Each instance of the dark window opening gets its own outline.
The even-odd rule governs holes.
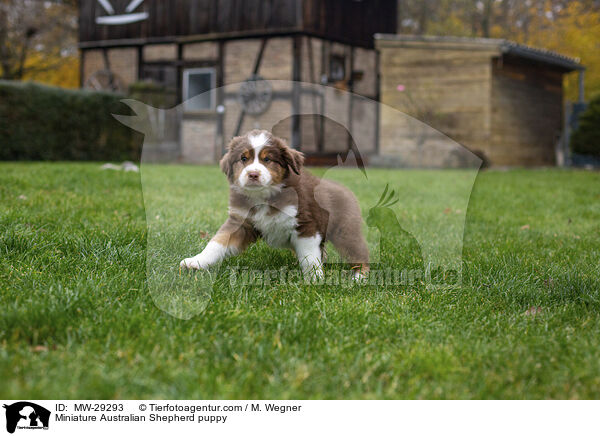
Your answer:
[[[185,111],[200,111],[213,110],[215,106],[216,68],[208,68],[198,68],[186,69],[183,73],[183,99],[185,102]]]
[[[331,55],[329,63],[329,80],[332,82],[338,82],[346,79],[345,57],[341,55]]]

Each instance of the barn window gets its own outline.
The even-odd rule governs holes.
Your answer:
[[[345,56],[339,55],[331,55],[329,63],[329,78],[330,82],[338,82],[344,80],[346,77]]]
[[[199,111],[212,110],[215,105],[215,92],[216,74],[214,68],[195,68],[183,70],[183,98],[185,102],[185,111]]]

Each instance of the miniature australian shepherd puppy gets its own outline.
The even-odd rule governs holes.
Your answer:
[[[368,271],[369,253],[361,227],[361,212],[356,198],[350,190],[334,182],[316,177],[303,168],[303,154],[287,146],[283,140],[264,130],[253,130],[243,136],[236,137],[229,143],[227,152],[220,162],[220,167],[227,177],[230,185],[229,216],[201,253],[193,257],[184,259],[179,266],[190,269],[206,269],[226,258],[240,253],[260,237],[270,246],[278,248],[290,248],[295,252],[304,275],[312,278],[323,277],[324,243],[330,241],[345,260],[353,266],[354,278],[362,278]]]

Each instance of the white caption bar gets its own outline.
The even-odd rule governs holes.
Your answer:
[[[600,405],[597,401],[578,402],[558,401],[535,402],[531,401],[337,401],[157,401],[153,400],[95,401],[3,400],[5,408],[0,421],[4,431],[22,436],[36,433],[29,430],[44,429],[43,435],[64,435],[177,434],[239,435],[244,434],[276,435],[287,434],[317,435],[322,434],[361,434],[444,435],[449,434],[472,435],[532,435],[598,434],[597,411]]]

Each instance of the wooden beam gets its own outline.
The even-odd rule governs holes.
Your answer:
[[[80,88],[83,88],[84,84],[84,74],[85,50],[81,49],[80,52],[80,59],[79,72],[80,78],[79,82]]]
[[[380,120],[381,116],[380,112],[381,100],[381,85],[380,62],[380,54],[379,50],[375,50],[376,62],[375,61],[376,68],[376,94],[375,99],[377,103],[375,104],[376,108],[375,125],[375,154],[379,154],[380,150]]]
[[[143,48],[143,46],[138,46],[138,56],[137,75],[137,79],[138,81],[142,80],[142,71],[144,63]]]
[[[301,124],[299,115],[300,113],[300,92],[301,70],[301,45],[302,41],[301,36],[295,36],[293,40],[293,68],[292,72],[293,76],[292,78],[293,82],[292,109],[292,142],[291,146],[294,148],[299,149],[301,144]]]
[[[353,133],[353,117],[354,97],[353,88],[354,58],[354,47],[349,47],[349,60],[348,62],[350,67],[348,72],[345,74],[348,74],[348,91],[349,95],[348,110],[348,135],[347,142],[348,150],[352,149],[353,141],[352,135]]]
[[[585,84],[585,71],[586,70],[583,69],[579,70],[578,82],[579,88],[579,103],[584,103],[585,101],[584,82]]]
[[[268,38],[263,38],[256,57],[252,73],[253,75],[257,75],[263,58],[264,51],[268,41]],[[238,136],[240,134],[243,123],[245,116],[245,112],[243,107],[238,118],[235,131],[234,136]]]
[[[133,46],[151,44],[188,43],[237,39],[245,39],[261,37],[293,36],[300,35],[318,38],[343,44],[372,49],[372,44],[361,44],[344,37],[331,37],[322,32],[301,30],[300,28],[290,27],[292,28],[283,28],[257,31],[251,30],[246,31],[202,34],[179,37],[173,36],[111,39],[92,41],[83,41],[78,43],[78,48],[91,48]]]
[[[176,66],[177,76],[177,86],[178,104],[183,102],[184,98],[182,94],[182,79],[183,69],[181,64],[183,57],[183,45],[178,43],[177,48],[177,62]]]
[[[224,63],[225,49],[225,45],[224,41],[219,41],[218,44],[217,77],[217,109],[220,105],[224,107],[224,88],[223,90],[224,83],[225,67]],[[225,129],[224,124],[224,112],[218,112],[217,129],[217,148],[220,148],[220,153],[222,157],[225,153],[225,140],[224,133]]]

